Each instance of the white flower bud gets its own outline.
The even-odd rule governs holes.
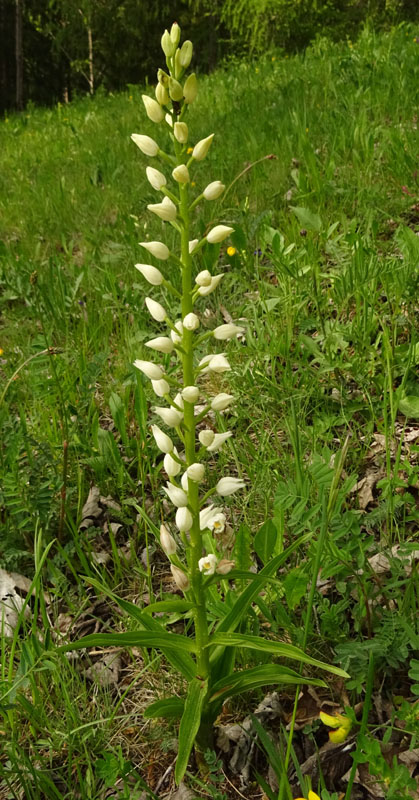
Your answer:
[[[166,88],[168,88],[169,79],[169,75],[162,69],[160,67],[157,71],[157,79],[160,84]]]
[[[183,89],[180,83],[173,77],[169,77],[169,93],[170,97],[173,101],[178,102],[183,99]]]
[[[173,331],[173,329],[170,333],[170,336],[172,340],[175,344],[178,344],[182,342],[183,326],[182,321],[179,320],[175,322],[174,327],[175,327],[177,332]]]
[[[151,285],[157,286],[162,284],[164,278],[162,274],[158,269],[151,265],[143,264],[135,264],[135,267]]]
[[[152,425],[151,430],[156,442],[157,446],[161,452],[166,454],[172,452],[174,446],[172,441],[170,437],[166,434],[156,425]]]
[[[188,77],[184,85],[183,90],[183,94],[185,103],[189,104],[193,102],[197,95],[198,89],[198,85],[195,73],[191,73]]]
[[[221,242],[229,236],[234,230],[233,228],[223,225],[216,226],[208,233],[206,238],[209,243],[217,243]]]
[[[228,476],[219,480],[215,488],[217,493],[221,496],[227,496],[231,495],[235,492],[245,487],[245,482],[240,479]]]
[[[160,82],[156,85],[155,92],[156,98],[158,103],[162,106],[168,105],[169,99],[169,94],[166,87]]]
[[[199,241],[198,239],[194,239],[189,241],[189,254],[192,254],[194,251]]]
[[[207,448],[209,452],[215,452],[220,449],[224,442],[232,436],[232,431],[228,431],[223,433],[216,433],[213,441],[211,445]]]
[[[212,554],[208,554],[208,555],[200,559],[198,563],[199,570],[205,574],[203,575],[210,575],[214,574],[218,559],[217,559],[216,555]]]
[[[131,138],[134,142],[144,154],[150,157],[154,157],[158,154],[159,148],[158,144],[150,137],[146,135],[132,134]]]
[[[166,493],[173,504],[177,507],[183,507],[187,506],[188,500],[187,495],[184,490],[169,483],[164,488],[165,493]]]
[[[164,118],[165,112],[156,100],[146,95],[142,95],[142,99],[144,104],[147,115],[150,120],[156,123],[160,123]]]
[[[189,479],[198,483],[202,481],[204,477],[205,473],[205,466],[200,463],[194,463],[187,468],[187,475]]]
[[[188,127],[186,123],[182,122],[174,122],[174,135],[176,139],[179,143],[184,144],[188,141]]]
[[[168,260],[170,253],[169,249],[164,243],[157,241],[153,241],[149,242],[140,242],[139,244],[154,256],[160,260]]]
[[[189,172],[186,165],[182,164],[174,168],[172,172],[172,175],[175,180],[180,183],[188,183],[190,180]]]
[[[191,385],[192,386],[187,386],[182,390],[181,395],[183,399],[190,403],[196,404],[199,397],[199,388],[195,386]]]
[[[165,554],[168,556],[175,554],[177,550],[176,542],[169,532],[164,524],[161,524],[160,529],[160,544]]]
[[[235,398],[233,396],[226,393],[221,393],[216,395],[211,402],[211,406],[212,410],[216,411],[220,411],[224,410],[229,407],[229,406]]]
[[[178,46],[180,40],[181,32],[180,26],[179,26],[177,22],[174,22],[171,27],[170,34],[170,38],[175,48]]]
[[[165,321],[166,317],[166,311],[163,306],[159,303],[153,300],[152,298],[146,297],[145,299],[145,303],[150,314],[156,321],[161,322]]]
[[[204,198],[209,201],[217,199],[223,192],[226,186],[219,181],[214,181],[205,188],[203,192]]]
[[[207,447],[211,445],[214,440],[215,436],[215,432],[210,429],[205,429],[201,431],[200,432],[198,436],[200,443],[205,447]]]
[[[146,361],[137,359],[134,363],[134,366],[144,373],[148,378],[154,381],[158,381],[162,380],[164,376],[164,372],[158,365],[151,362]]]
[[[155,393],[159,397],[164,397],[169,394],[170,388],[168,383],[164,378],[159,380],[152,380],[152,387]]]
[[[173,118],[171,114],[170,113],[166,113],[165,118],[166,123],[171,127],[173,127]]]
[[[189,331],[193,331],[197,329],[200,323],[198,317],[195,313],[191,312],[184,317],[183,322],[183,328]]]
[[[221,374],[232,369],[228,361],[223,354],[218,354],[211,357],[207,364],[206,368],[201,372],[205,373],[209,371],[213,372],[217,374]]]
[[[192,157],[196,160],[199,161],[203,160],[206,156],[211,145],[212,141],[214,137],[214,134],[211,135],[202,140],[199,141],[195,146],[192,153]]]
[[[177,510],[175,519],[176,525],[181,532],[188,532],[192,528],[193,522],[193,518],[191,513],[187,507],[182,507]]]
[[[235,561],[223,559],[221,560],[220,560],[216,568],[216,573],[224,576],[225,575],[229,573],[235,566]]]
[[[166,337],[157,337],[145,343],[145,347],[146,346],[159,352],[167,354],[171,353],[174,347],[174,343],[170,338]]]
[[[212,277],[211,282],[208,286],[200,286],[197,293],[201,296],[206,296],[213,292],[217,287],[224,275],[223,273],[216,275]]]
[[[191,40],[185,40],[180,50],[180,54],[179,58],[180,64],[183,69],[187,69],[191,63],[193,51],[193,46]]]
[[[174,399],[174,402],[179,408],[184,409],[184,404],[182,396],[180,393],[177,393]]]
[[[170,57],[174,54],[177,44],[174,44],[169,33],[167,29],[163,33],[161,40],[161,46],[164,53],[166,57]]]
[[[175,565],[171,563],[171,567],[170,567],[173,578],[176,584],[181,591],[186,592],[190,587],[190,582],[186,574],[179,568]]]
[[[212,277],[211,273],[207,270],[202,270],[202,271],[198,273],[195,279],[195,282],[198,286],[203,287],[207,287],[211,285]]]
[[[218,340],[228,340],[232,338],[238,334],[243,332],[245,328],[230,323],[221,325],[214,329],[213,333],[214,337]]]
[[[167,184],[167,181],[165,175],[157,169],[153,168],[154,167],[147,166],[146,171],[146,175],[149,182],[154,189],[158,191]]]
[[[169,477],[176,477],[179,473],[181,469],[181,465],[172,457],[172,454],[166,454],[163,461],[164,468],[166,472]],[[175,447],[172,453],[177,456],[178,454]]]
[[[166,221],[172,221],[176,218],[177,210],[175,204],[171,201],[169,197],[165,196],[161,203],[157,204],[151,204],[147,205],[148,210],[155,214],[163,220]]]
[[[181,485],[185,492],[188,492],[189,488],[188,481],[188,476],[186,471],[181,477]]]
[[[178,427],[183,417],[183,413],[179,411],[172,407],[168,408],[162,407],[154,407],[154,413],[158,415],[162,419],[164,423],[170,427]]]

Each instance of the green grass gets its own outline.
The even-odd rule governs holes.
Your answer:
[[[202,304],[209,327],[223,322],[220,304],[247,328],[246,340],[229,345],[233,376],[218,386],[237,395],[233,413],[221,423],[235,431],[234,441],[213,464],[214,475],[232,467],[249,482],[245,500],[230,502],[229,519],[236,534],[236,557],[250,560],[253,537],[265,520],[273,519],[287,545],[297,534],[320,530],[322,493],[331,488],[334,456],[350,434],[341,494],[335,499],[321,577],[334,579],[330,593],[316,596],[316,623],[310,637],[310,654],[339,661],[352,676],[348,689],[354,705],[365,686],[371,647],[375,654],[376,679],[384,694],[406,694],[407,665],[417,646],[418,571],[406,574],[401,560],[394,557],[385,581],[368,565],[368,558],[388,546],[412,541],[417,525],[417,444],[403,445],[404,428],[414,427],[419,416],[417,305],[419,255],[417,189],[418,44],[411,28],[401,27],[383,36],[366,31],[355,45],[320,41],[300,56],[230,64],[202,80],[191,135],[193,142],[215,131],[211,153],[193,175],[198,187],[218,178],[229,187],[224,203],[207,204],[196,216],[197,233],[220,221],[234,226],[235,256],[214,247],[203,252],[201,268],[227,271],[222,290]],[[166,566],[157,555],[150,572],[141,559],[147,529],[131,502],[147,508],[156,522],[162,516],[161,463],[147,425],[154,397],[131,363],[144,355],[151,322],[144,310],[145,284],[132,264],[145,259],[137,242],[168,235],[145,209],[156,198],[143,173],[146,160],[128,138],[133,131],[156,136],[154,125],[145,119],[138,89],[128,94],[87,98],[51,110],[31,108],[1,122],[0,226],[1,378],[6,391],[0,409],[3,442],[0,451],[0,566],[33,576],[38,551],[54,540],[41,576],[53,599],[48,611],[41,605],[38,623],[42,636],[60,613],[100,618],[92,603],[93,593],[79,575],[98,576],[124,596],[141,598],[146,591],[165,597]],[[150,653],[139,669],[134,656],[127,656],[127,678],[116,695],[87,681],[61,654],[45,660],[35,625],[31,638],[20,638],[9,670],[10,645],[5,643],[1,681],[8,698],[0,700],[7,745],[0,772],[14,798],[21,787],[28,798],[73,797],[75,784],[81,798],[104,797],[103,752],[108,751],[125,797],[141,776],[155,784],[162,767],[149,776],[141,769],[154,737],[170,748],[171,730],[143,726],[138,712],[174,678]],[[253,621],[255,634],[263,615],[273,630],[301,646],[307,589],[316,547],[311,543],[292,562],[281,593],[271,587]],[[81,513],[91,483],[119,504],[119,509],[103,510],[98,528],[80,531]],[[374,467],[381,472],[372,503],[360,511],[354,484],[370,471],[375,444]],[[104,549],[113,554],[106,567],[94,566],[92,551]],[[133,777],[122,779],[127,761],[140,765]],[[122,525],[113,535],[103,527],[106,520]],[[117,549],[129,542],[130,560]],[[162,750],[161,765],[174,759]],[[108,610],[106,625],[115,624]]]

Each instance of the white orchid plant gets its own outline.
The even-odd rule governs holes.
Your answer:
[[[224,273],[213,274],[199,266],[200,251],[208,245],[223,242],[234,230],[227,225],[215,225],[202,239],[194,239],[191,229],[194,209],[200,202],[220,199],[225,187],[219,180],[212,181],[195,197],[191,199],[193,166],[207,157],[215,134],[211,134],[191,147],[187,116],[199,90],[195,73],[185,76],[193,55],[192,42],[186,41],[179,47],[181,32],[176,22],[163,34],[161,42],[168,70],[158,69],[155,99],[143,94],[145,112],[173,148],[170,153],[148,135],[132,134],[132,139],[145,156],[156,160],[165,172],[147,165],[146,175],[153,189],[163,195],[160,202],[148,205],[148,210],[173,227],[179,238],[179,252],[174,252],[162,241],[144,241],[139,244],[156,259],[181,272],[181,291],[154,265],[142,262],[135,265],[150,286],[165,288],[165,304],[147,296],[144,303],[153,320],[167,328],[145,344],[150,350],[172,357],[167,368],[156,362],[138,358],[133,364],[151,381],[152,392],[166,404],[153,406],[153,412],[167,429],[175,431],[177,442],[154,422],[150,428],[158,449],[164,454],[163,465],[167,480],[164,491],[174,509],[174,520],[166,519],[160,528],[152,528],[168,561],[174,581],[184,596],[153,603],[144,609],[116,596],[100,583],[90,580],[119,604],[141,628],[125,633],[91,635],[63,648],[68,649],[106,644],[159,648],[168,662],[190,682],[186,698],[170,697],[158,700],[146,709],[145,717],[180,718],[179,745],[175,774],[178,784],[183,778],[193,746],[199,763],[200,753],[213,745],[214,724],[226,698],[263,685],[308,683],[324,686],[323,681],[308,677],[280,663],[267,663],[235,671],[237,648],[245,648],[307,663],[343,676],[347,673],[316,660],[290,644],[241,632],[251,605],[294,550],[310,536],[302,536],[256,574],[235,570],[233,561],[220,557],[217,536],[227,524],[224,509],[209,499],[227,497],[246,487],[239,476],[222,476],[211,489],[206,485],[212,475],[207,462],[232,436],[232,431],[216,433],[212,421],[214,414],[228,410],[235,401],[232,395],[224,391],[209,397],[201,378],[208,373],[223,375],[231,369],[225,353],[210,352],[198,359],[204,343],[228,341],[243,333],[243,328],[231,322],[201,333],[196,304],[218,288]],[[152,615],[158,612],[193,619],[193,628],[188,624],[183,635],[170,632],[166,624]],[[167,304],[171,296],[182,317],[176,320]],[[233,583],[237,577],[244,588],[240,592]],[[211,421],[205,422],[211,412]]]

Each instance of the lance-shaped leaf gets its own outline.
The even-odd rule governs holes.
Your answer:
[[[186,600],[173,598],[173,600],[158,601],[149,605],[144,608],[144,613],[151,613],[170,612],[183,613],[191,610],[194,608],[194,604]]]
[[[325,682],[320,679],[314,679],[302,677],[299,673],[292,669],[280,665],[266,664],[238,672],[223,678],[212,686],[209,703],[216,703],[223,702],[227,698],[258,687],[270,685],[290,685],[303,684],[319,686],[326,686]]]
[[[113,633],[105,633],[93,634],[83,637],[75,642],[57,648],[63,652],[87,647],[100,646],[141,647],[149,647],[158,648],[165,652],[168,650],[173,649],[188,653],[192,653],[196,652],[196,646],[193,640],[181,635],[162,631],[129,631],[131,632]]]
[[[294,659],[300,662],[309,664],[318,668],[346,678],[350,677],[345,671],[335,666],[326,664],[311,657],[299,648],[289,644],[272,640],[263,639],[257,636],[237,633],[221,633],[217,632],[211,635],[211,639],[206,647],[211,647],[221,645],[225,647],[241,647],[273,654],[281,657]]]
[[[152,718],[163,718],[167,719],[171,718],[180,719],[184,711],[185,702],[183,699],[173,696],[174,697],[165,698],[152,703],[143,711],[143,717],[147,719]]]
[[[85,578],[99,592],[106,595],[131,617],[137,621],[147,631],[165,633],[164,629],[159,622],[132,603],[113,594],[109,588],[93,578]],[[167,661],[184,676],[187,680],[191,680],[196,674],[196,664],[187,652],[179,651],[168,648],[165,654]]]
[[[203,704],[207,694],[208,685],[208,681],[198,678],[194,678],[190,683],[185,703],[184,711],[180,722],[178,754],[175,770],[175,779],[178,785],[181,781],[187,768],[189,758],[200,724]]]
[[[308,533],[301,536],[279,555],[271,560],[258,574],[258,579],[249,584],[238,597],[233,607],[228,613],[217,627],[217,633],[231,632],[235,631],[241,621],[245,616],[251,604],[260,593],[264,580],[269,578],[276,573],[283,563],[287,562],[291,555],[299,546],[303,544],[311,538],[312,534]],[[210,657],[211,664],[214,665],[222,655],[224,648],[220,646],[213,651]],[[214,677],[222,677],[222,674]]]

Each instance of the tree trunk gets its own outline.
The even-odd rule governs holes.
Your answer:
[[[16,72],[16,107],[19,111],[23,109],[23,45],[22,26],[23,6],[24,0],[15,0],[15,50]]]
[[[94,81],[93,58],[93,50],[92,29],[89,23],[87,29],[88,37],[89,59],[89,87],[90,95],[94,95]]]

